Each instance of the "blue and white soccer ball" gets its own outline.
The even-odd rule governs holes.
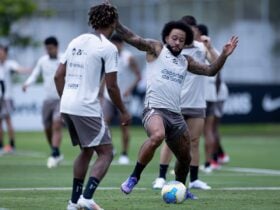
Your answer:
[[[185,200],[186,192],[186,188],[184,184],[178,181],[169,181],[171,182],[167,182],[163,187],[161,191],[162,198],[165,202],[169,204],[170,203],[176,204],[177,203],[181,203]]]

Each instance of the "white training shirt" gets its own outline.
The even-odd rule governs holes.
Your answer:
[[[205,76],[201,75],[194,74],[190,72],[189,72],[184,82],[181,94],[181,108],[206,108],[205,93],[205,87],[204,89],[205,81]],[[200,63],[205,63],[207,58],[206,54],[206,50],[204,44],[200,42],[196,41],[194,41],[192,46],[188,48],[184,48],[182,52],[183,55],[189,55],[195,60]]]
[[[222,81],[220,87],[217,97],[217,101],[226,101],[226,99],[227,99],[229,95],[229,91],[227,86],[225,82]]]
[[[213,102],[221,101],[225,101],[227,99],[228,95],[228,89],[226,85],[222,79],[220,87],[219,90],[219,91],[217,94],[216,83],[217,76],[213,76],[215,77],[206,77],[205,80],[205,97],[206,101]],[[220,54],[216,49],[214,50],[218,53],[216,54]]]
[[[12,80],[11,76],[12,72],[16,72],[19,67],[19,65],[16,61],[12,60],[7,60],[3,63],[0,62],[0,79],[4,80],[5,89],[5,93],[4,98],[7,99],[12,99],[13,94],[12,93]]]
[[[180,95],[183,83],[184,80],[187,74],[187,61],[182,54],[176,57],[172,55],[170,51],[164,46],[160,54],[157,59],[151,62],[147,62],[147,75],[148,73],[147,81],[147,85],[145,101],[145,107],[154,108],[164,108],[177,113],[181,113],[180,104]]]
[[[43,84],[45,95],[45,99],[59,99],[59,95],[58,95],[54,81],[54,76],[59,65],[59,64],[61,57],[61,53],[60,55],[59,53],[57,58],[50,58],[50,56],[49,55],[45,55],[41,57],[38,61],[31,74],[28,78],[25,83],[28,86],[32,84],[36,81],[40,74],[42,74],[43,80]]]
[[[98,96],[103,68],[107,74],[108,73],[117,71],[118,59],[118,55],[117,48],[103,35],[98,36],[93,34],[83,34],[72,40],[68,46],[64,56],[61,60],[63,64],[67,63],[66,69],[65,84],[61,100],[61,112],[81,116],[100,117],[102,112]]]
[[[133,71],[131,70],[130,65],[130,60],[132,56],[132,53],[129,51],[125,49],[123,49],[119,54],[118,70],[117,81],[122,99],[124,101],[128,101],[130,96],[124,97],[124,93],[129,89],[134,82],[136,78],[136,77]],[[107,88],[106,88],[104,93],[104,97],[109,100],[111,100],[107,90]]]

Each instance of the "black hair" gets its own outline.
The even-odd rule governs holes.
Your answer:
[[[112,23],[118,19],[118,14],[117,10],[114,6],[106,4],[102,4],[100,5],[94,6],[90,8],[90,10],[88,14],[89,15],[89,19],[88,23],[91,27],[95,29],[106,28],[112,24]]]
[[[190,45],[193,41],[193,32],[191,28],[183,22],[181,21],[171,21],[167,23],[166,23],[163,28],[161,35],[162,35],[162,40],[164,44],[166,43],[165,39],[170,33],[173,29],[179,29],[184,31],[186,35],[185,45]]]
[[[10,47],[0,44],[0,49],[4,50],[6,54],[8,54],[9,48]]]
[[[197,27],[199,31],[201,34],[201,35],[205,35],[208,36],[208,27],[206,25],[202,24],[198,24]]]
[[[112,42],[121,43],[123,43],[124,42],[121,36],[117,34],[113,34],[110,39]]]
[[[51,36],[49,37],[47,37],[44,42],[45,45],[51,45],[58,46],[58,42],[56,38],[57,37]]]
[[[181,20],[182,21],[186,24],[190,25],[191,26],[197,26],[197,22],[195,18],[196,17],[194,17],[190,15],[186,15],[182,17]]]

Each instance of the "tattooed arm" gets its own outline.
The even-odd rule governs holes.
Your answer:
[[[156,40],[149,39],[145,39],[132,32],[130,29],[123,25],[118,21],[116,29],[116,31],[126,42],[135,47],[141,51],[143,51],[147,52],[147,55],[149,56],[157,57],[159,54],[163,46],[162,43]]]
[[[214,76],[223,66],[228,56],[232,54],[232,53],[236,47],[238,42],[238,37],[234,36],[229,40],[229,41],[223,48],[223,50],[219,57],[214,62],[209,65],[201,64],[195,61],[192,57],[188,56],[186,56],[186,57],[188,61],[188,70],[193,73],[196,74],[210,76]]]

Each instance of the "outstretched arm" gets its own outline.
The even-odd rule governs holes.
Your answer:
[[[162,48],[162,46],[161,42],[154,40],[149,39],[145,39],[132,32],[130,29],[123,25],[118,21],[116,29],[116,31],[125,41],[138,49],[142,51],[144,51],[155,56],[157,56]]]
[[[151,58],[151,61],[153,58],[158,56],[163,46],[162,43],[156,40],[149,39],[145,39],[134,33],[128,28],[119,22],[119,20],[117,20],[116,32],[128,43],[133,46],[137,48],[138,50],[147,52],[147,58],[148,62]],[[112,5],[110,1],[108,0],[104,0],[104,3],[107,4]]]
[[[193,73],[196,74],[210,76],[214,76],[223,66],[228,56],[232,54],[238,43],[238,37],[234,36],[229,40],[229,41],[223,48],[223,50],[219,57],[217,58],[215,62],[214,62],[209,65],[202,64],[195,61],[192,57],[188,56],[186,56],[186,57],[188,61],[188,70]]]

